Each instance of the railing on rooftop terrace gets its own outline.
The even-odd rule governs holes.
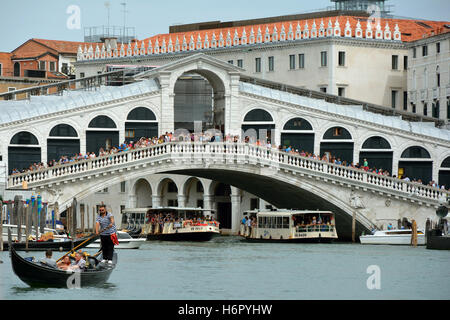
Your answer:
[[[441,127],[446,123],[442,120],[427,116],[420,115],[413,113],[386,107],[366,102],[356,100],[331,94],[321,92],[293,86],[253,77],[242,75],[240,77],[240,81],[277,90],[312,98],[324,100],[327,102],[343,105],[362,105],[363,110],[388,116],[401,116],[403,120],[414,122],[434,122],[437,127]]]
[[[15,100],[23,96],[23,99],[30,99],[31,96],[50,95],[61,95],[64,90],[94,90],[102,85],[117,86],[129,83],[134,82],[133,78],[126,75],[129,70],[118,70],[116,71],[108,72],[78,79],[66,80],[55,83],[16,90],[4,93],[0,93],[0,100]]]

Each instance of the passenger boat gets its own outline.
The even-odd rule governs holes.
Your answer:
[[[377,230],[374,234],[370,235],[363,235],[359,237],[361,244],[396,245],[411,245],[412,229],[394,229],[390,230]],[[425,233],[421,230],[417,230],[417,245],[425,245]]]
[[[133,214],[135,218],[139,215],[143,215],[162,214],[163,218],[169,214],[176,220],[172,222],[167,222],[162,225],[154,224],[147,220],[141,234],[146,236],[147,240],[170,241],[209,241],[214,237],[220,235],[219,224],[216,220],[208,220],[208,218],[203,215],[205,211],[215,211],[198,208],[160,207],[162,208],[144,208],[126,209],[121,213],[126,214]]]
[[[133,238],[126,232],[121,231],[117,231],[116,233],[118,238],[119,244],[114,247],[114,249],[139,249],[142,244],[146,241],[146,237],[137,238]],[[87,248],[101,248],[101,241],[98,239],[92,243],[87,246]]]
[[[338,238],[335,226],[335,217],[333,213],[329,211],[313,211],[277,210],[279,211],[257,212],[254,218],[256,220],[252,229],[240,234],[248,241],[257,242],[282,242],[329,243]]]
[[[14,273],[25,283],[32,287],[48,287],[69,288],[98,286],[104,284],[109,278],[116,266],[117,262],[117,254],[114,253],[113,264],[106,264],[99,262],[102,258],[100,254],[99,258],[89,257],[89,268],[82,271],[68,271],[62,270],[49,266],[38,261],[33,257],[24,258],[18,254],[15,248],[16,245],[10,241],[9,246],[11,261]]]

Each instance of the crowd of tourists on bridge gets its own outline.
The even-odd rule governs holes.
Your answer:
[[[20,170],[16,168],[12,170],[12,175],[16,174],[35,171],[56,166],[84,160],[93,159],[119,153],[165,143],[178,141],[205,142],[232,142],[236,143],[241,141],[240,136],[236,135],[227,135],[223,138],[219,133],[215,134],[207,131],[206,133],[193,133],[181,135],[175,135],[171,132],[167,132],[159,137],[148,138],[143,137],[136,141],[124,142],[117,147],[113,147],[108,150],[100,147],[98,155],[93,152],[87,152],[86,154],[78,153],[71,157],[63,156],[58,160],[53,159],[46,163],[34,163],[27,168]],[[386,176],[390,176],[390,172],[382,168],[370,167],[366,158],[362,164],[346,161],[327,153],[322,156],[302,150],[296,149],[291,146],[284,146],[272,144],[270,140],[263,141],[258,139],[253,139],[246,135],[242,142],[274,149],[291,154],[309,158],[316,160],[361,170],[375,174]],[[447,186],[441,185],[434,181],[429,181],[428,186],[445,190]],[[407,177],[401,177],[405,181],[421,184],[426,184],[420,179],[411,179]],[[398,178],[394,174],[392,178]]]
[[[206,226],[211,225],[219,227],[219,222],[215,220],[212,216],[193,215],[185,218],[183,217],[179,217],[172,213],[162,214],[164,213],[155,213],[147,212],[146,216],[145,225],[145,233],[150,234],[155,234],[162,233],[166,224],[173,224],[173,229],[177,229],[184,228],[191,226]]]

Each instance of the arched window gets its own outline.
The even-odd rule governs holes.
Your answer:
[[[102,116],[98,116],[92,120],[91,121],[89,124],[89,128],[117,128],[117,127],[115,123],[112,119],[107,116],[101,115]]]
[[[273,122],[273,118],[272,117],[267,111],[260,109],[255,109],[247,113],[244,119],[244,122]]]
[[[276,130],[275,129],[275,125],[272,117],[267,111],[260,109],[254,109],[246,114],[244,121],[242,125],[242,137],[249,137],[251,142],[257,139],[271,141],[273,136],[272,131]]]
[[[444,186],[444,188],[448,190],[450,187],[450,157],[447,157],[442,163],[440,168],[439,171],[439,178],[438,182],[440,186]]]
[[[86,132],[86,152],[93,152],[98,155],[100,153],[100,149],[109,150],[114,147],[119,147],[119,130],[110,130],[117,128],[116,124],[112,119],[107,116],[101,115],[93,119],[89,124],[89,128]],[[95,130],[88,130],[93,129]],[[103,129],[105,130],[98,130]]]
[[[28,132],[24,131],[18,133],[13,136],[10,142],[10,144],[15,145],[38,145],[38,139],[32,134]]]
[[[158,123],[155,115],[150,109],[143,107],[139,107],[134,109],[128,114],[127,121],[125,124],[125,140],[128,142],[132,141],[136,141],[143,137],[148,138],[152,138],[158,136]]]
[[[76,131],[72,126],[65,124],[61,124],[52,128],[50,132],[49,138],[47,140],[47,160],[50,161],[54,160],[57,161],[63,156],[67,156],[69,157],[80,152],[80,141],[78,135]]]
[[[144,107],[140,107],[133,109],[128,115],[127,120],[131,120],[148,121],[155,121],[156,117],[154,113],[149,109]]]
[[[10,174],[14,169],[21,170],[28,167],[34,163],[38,163],[41,162],[41,149],[39,145],[38,139],[32,134],[29,132],[23,131],[14,135],[10,141],[10,145],[8,148],[8,170]]]
[[[388,141],[382,137],[376,136],[377,137],[372,137],[367,139],[363,144],[362,149],[391,149],[391,147]]]
[[[76,131],[72,126],[65,124],[61,124],[52,128],[50,135],[52,137],[78,137],[78,135]]]
[[[403,153],[402,152],[401,158],[431,158],[431,157],[428,151],[422,147],[418,146],[415,146],[407,148]]]
[[[441,167],[442,168],[450,168],[450,157],[448,157],[442,162]]]
[[[364,162],[365,159],[368,163],[370,168],[374,168],[378,169],[387,170],[392,175],[393,161],[393,152],[389,143],[385,138],[377,136],[368,138],[363,144],[359,156],[359,162],[360,164]]]
[[[340,127],[334,127],[329,129],[325,132],[325,133],[323,137],[324,140],[328,140],[328,139],[332,140],[334,139],[340,140],[344,139],[349,140],[353,139],[349,131],[344,128]]]
[[[284,147],[291,147],[291,149],[308,152],[314,152],[314,137],[315,137],[312,126],[307,120],[300,118],[295,118],[288,121],[283,128],[281,135],[281,145]]]
[[[300,118],[296,118],[289,120],[285,125],[283,129],[284,130],[313,130],[312,126],[311,125],[307,120]]]
[[[320,157],[326,154],[331,158],[335,157],[338,161],[339,160],[343,162],[352,163],[353,159],[354,143],[351,141],[352,137],[349,131],[344,128],[340,127],[333,127],[328,129],[323,136],[323,140],[320,145]]]
[[[403,151],[398,167],[399,167],[399,174],[398,174],[400,178],[408,177],[411,181],[415,180],[420,182],[424,184],[428,184],[432,180],[433,164],[430,154],[427,150],[422,147],[418,146],[412,146]]]

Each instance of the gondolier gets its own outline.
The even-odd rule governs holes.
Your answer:
[[[96,234],[100,234],[101,243],[103,255],[103,263],[107,262],[111,264],[112,262],[114,250],[114,245],[113,238],[117,239],[115,236],[116,232],[116,228],[114,218],[111,213],[107,212],[106,205],[102,204],[99,208],[99,215],[96,220]]]

